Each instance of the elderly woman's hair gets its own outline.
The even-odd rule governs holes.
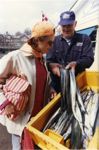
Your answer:
[[[28,40],[28,44],[34,48],[38,46],[38,38],[32,38]]]

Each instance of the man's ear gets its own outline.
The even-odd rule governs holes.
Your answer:
[[[75,27],[77,25],[77,21],[75,21]]]

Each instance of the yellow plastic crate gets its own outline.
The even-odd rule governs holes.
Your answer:
[[[63,136],[60,135],[53,131],[53,130],[48,129],[43,133],[45,134],[56,141],[57,142],[61,144],[64,144],[64,140]]]
[[[90,88],[90,87],[95,91],[99,91],[99,72],[90,72],[86,71],[84,72],[77,77],[77,83],[79,87],[81,90],[85,88]]]
[[[28,123],[26,127],[30,132],[33,139],[35,143],[39,147],[44,150],[70,150],[65,146],[63,144],[64,142],[61,136],[48,130],[47,133],[44,133],[40,131],[43,129],[51,115],[55,112],[55,110],[59,107],[60,103],[61,94],[60,93],[39,112],[35,117],[31,118],[30,122]],[[77,82],[81,90],[87,88],[91,88],[96,91],[99,91],[99,72],[85,72],[81,74],[77,77]],[[89,144],[88,150],[89,149],[99,149],[99,129],[98,126],[94,136]]]

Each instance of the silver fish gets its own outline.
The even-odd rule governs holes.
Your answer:
[[[56,110],[58,111],[55,111],[55,112],[49,120],[43,130],[43,133],[46,129],[50,128],[50,127],[57,119],[57,117],[58,119],[61,112],[61,108],[60,107]]]
[[[67,132],[68,129],[72,122],[74,116],[73,115],[72,113],[70,116],[69,114],[65,125],[62,131],[61,130],[61,135],[62,135],[66,132]]]
[[[63,135],[62,135],[64,138],[64,140],[67,140],[70,135],[72,131],[71,124],[70,125],[66,132],[65,131]]]
[[[66,117],[67,111],[65,109],[65,111],[61,113],[61,115],[58,120],[58,122],[57,122],[55,127],[55,131],[57,131],[62,122]]]
[[[83,122],[81,110],[78,103],[77,99],[76,99],[78,95],[77,94],[77,89],[76,91],[77,88],[75,76],[75,73],[73,69],[71,69],[70,72],[70,82],[71,80],[70,84],[71,90],[70,88],[71,94],[70,92],[71,96],[71,101],[73,114],[76,120],[78,120],[79,124],[83,134],[84,134],[83,126]],[[82,105],[82,102],[81,104],[79,100],[80,105]],[[84,106],[81,107],[84,108]]]
[[[61,96],[62,94],[61,106],[62,110],[68,110],[66,111],[71,112],[71,102],[70,98],[71,100],[70,91],[70,83],[69,70],[67,69],[61,68],[60,73],[61,71]]]
[[[78,121],[74,118],[73,118],[72,122],[72,126],[71,139],[71,147],[69,148],[76,150],[81,148],[82,142],[82,134],[80,126]]]
[[[62,131],[67,121],[67,117],[65,118],[64,119],[61,123],[61,124],[57,130],[56,132],[60,134],[61,134]]]
[[[89,137],[93,136],[94,132],[95,122],[99,108],[99,93],[95,93],[94,96],[91,97],[89,102],[87,106],[86,107],[87,114],[86,112],[85,117],[85,130],[84,128],[86,136]]]

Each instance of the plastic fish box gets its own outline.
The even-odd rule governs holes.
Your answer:
[[[30,133],[33,140],[37,146],[44,150],[67,150],[69,149],[68,146],[66,148],[66,142],[64,146],[64,144],[63,140],[61,136],[49,130],[48,129],[47,133],[43,133],[42,130],[46,124],[48,120],[55,111],[59,106],[60,104],[61,95],[60,93],[39,112],[35,117],[31,118],[30,122],[26,126]],[[81,90],[87,88],[91,87],[93,90],[98,91],[99,91],[99,72],[84,72],[77,77],[77,82]],[[95,134],[92,139],[90,143],[89,142],[89,147],[88,149],[92,148],[91,147],[95,149],[99,149],[99,128],[97,127]]]

